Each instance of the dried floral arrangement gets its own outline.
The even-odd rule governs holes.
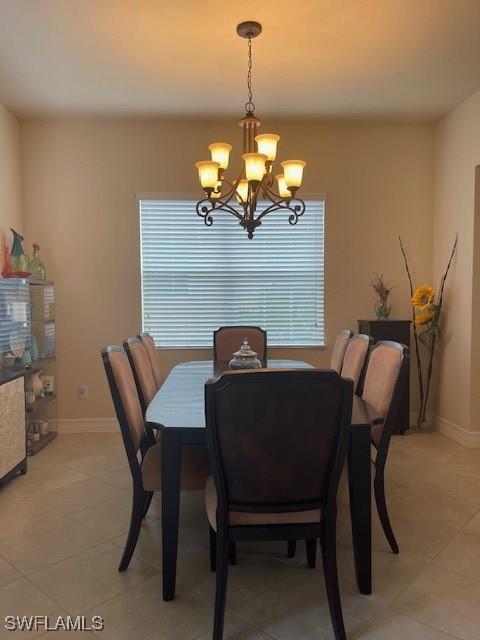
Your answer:
[[[412,310],[413,329],[417,366],[417,373],[419,386],[420,406],[417,422],[417,429],[426,421],[426,414],[430,391],[434,357],[437,343],[440,337],[440,321],[443,302],[445,284],[457,246],[458,238],[457,233],[446,269],[442,276],[438,292],[429,284],[420,285],[414,290],[413,283],[406,253],[401,237],[399,235],[399,242],[404,261],[407,274],[409,280]],[[420,353],[419,342],[427,349],[428,357],[428,365],[425,379]]]
[[[388,298],[393,287],[390,283],[386,284],[384,281],[384,274],[379,275],[375,272],[374,277],[371,281],[371,285],[377,296],[377,301],[374,308],[377,319],[388,319],[391,311],[391,306],[388,305]]]

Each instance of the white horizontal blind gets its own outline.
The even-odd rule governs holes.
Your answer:
[[[213,330],[225,325],[256,325],[268,330],[268,346],[293,346],[324,345],[324,200],[306,202],[306,211],[295,226],[289,225],[286,212],[268,213],[250,241],[235,217],[225,212],[215,213],[212,227],[207,227],[195,211],[196,202],[191,200],[140,199],[140,218],[143,329],[151,334],[159,347],[212,347]]]

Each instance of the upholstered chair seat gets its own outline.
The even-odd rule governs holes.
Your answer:
[[[316,523],[320,522],[322,513],[320,509],[312,509],[314,510],[271,512],[247,512],[230,510],[228,515],[230,526],[253,525],[275,525]],[[217,521],[216,517],[218,501],[216,489],[213,477],[209,477],[206,484],[205,492],[206,510],[210,526],[216,531],[217,527]]]

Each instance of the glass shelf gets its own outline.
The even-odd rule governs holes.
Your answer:
[[[54,286],[54,282],[49,280],[48,280],[47,280],[28,279],[28,284],[39,286],[37,285],[44,286]]]

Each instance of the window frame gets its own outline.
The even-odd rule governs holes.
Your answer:
[[[309,200],[323,201],[324,205],[323,220],[323,235],[324,239],[323,254],[323,258],[324,262],[323,267],[324,278],[323,283],[323,307],[324,313],[323,322],[324,328],[322,344],[274,345],[269,345],[269,349],[298,349],[323,350],[328,348],[326,336],[326,326],[325,322],[326,312],[325,306],[326,294],[326,250],[325,252],[328,208],[328,195],[325,191],[321,193],[302,193],[302,200],[308,203]],[[144,295],[142,277],[142,269],[143,261],[141,231],[140,216],[140,205],[142,200],[187,200],[198,201],[199,197],[198,192],[193,193],[183,192],[137,192],[135,196],[137,208],[136,211],[138,226],[138,234],[140,257],[140,275],[141,319],[142,331],[145,331],[144,322]],[[210,348],[206,346],[187,346],[183,345],[167,346],[157,345],[156,348],[160,350],[171,351],[180,351],[184,350],[193,351],[204,351]],[[228,215],[228,213],[218,211],[219,215]],[[265,219],[265,223],[268,224],[268,214]],[[302,224],[301,217],[297,224]],[[213,347],[213,336],[212,338],[212,349]],[[239,229],[240,232],[244,230]]]

